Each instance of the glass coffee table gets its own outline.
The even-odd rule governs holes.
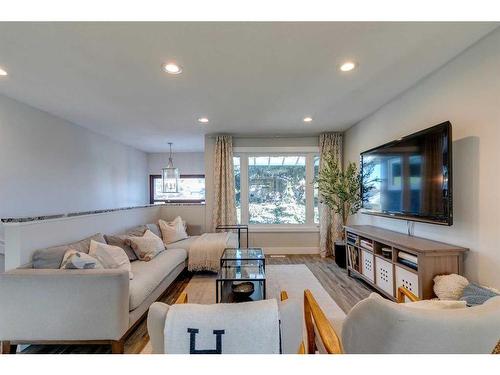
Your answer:
[[[220,269],[216,281],[216,303],[230,303],[262,300],[266,298],[265,254],[262,248],[250,248],[244,249],[226,248],[220,260]],[[252,282],[254,290],[250,296],[242,297],[232,291],[233,285],[237,285],[246,282]]]

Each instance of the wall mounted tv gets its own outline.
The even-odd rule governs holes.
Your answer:
[[[364,213],[401,219],[447,225],[453,225],[452,204],[452,128],[450,122],[445,122],[440,124],[366,151],[361,154],[362,191],[363,201],[362,208]]]

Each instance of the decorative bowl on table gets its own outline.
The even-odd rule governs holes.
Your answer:
[[[232,291],[236,299],[244,299],[250,297],[254,292],[254,284],[251,282],[243,282],[239,283],[233,283],[232,287]]]

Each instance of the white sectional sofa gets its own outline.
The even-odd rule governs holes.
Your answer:
[[[136,260],[131,262],[134,278],[129,281],[128,272],[110,269],[90,270],[63,270],[58,267],[65,251],[70,247],[88,252],[91,239],[105,241],[104,236],[99,234],[75,243],[39,250],[33,254],[33,262],[0,275],[0,300],[2,304],[0,311],[0,338],[4,352],[15,350],[16,344],[27,343],[111,343],[113,353],[122,353],[124,339],[146,313],[151,304],[161,296],[187,265],[187,254],[194,237],[173,244],[149,262]],[[129,234],[144,231],[146,227],[140,226],[127,233]],[[148,224],[148,228],[158,233],[157,224]]]

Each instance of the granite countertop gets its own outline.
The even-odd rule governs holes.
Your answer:
[[[141,208],[145,208],[157,206],[195,206],[204,205],[204,203],[163,203],[161,204],[152,204],[126,207],[107,209],[94,210],[90,211],[74,212],[62,214],[57,214],[37,216],[30,217],[10,218],[4,218],[0,219],[2,223],[22,223],[26,222],[46,220],[62,218],[96,214],[112,212],[117,211],[127,210]]]

